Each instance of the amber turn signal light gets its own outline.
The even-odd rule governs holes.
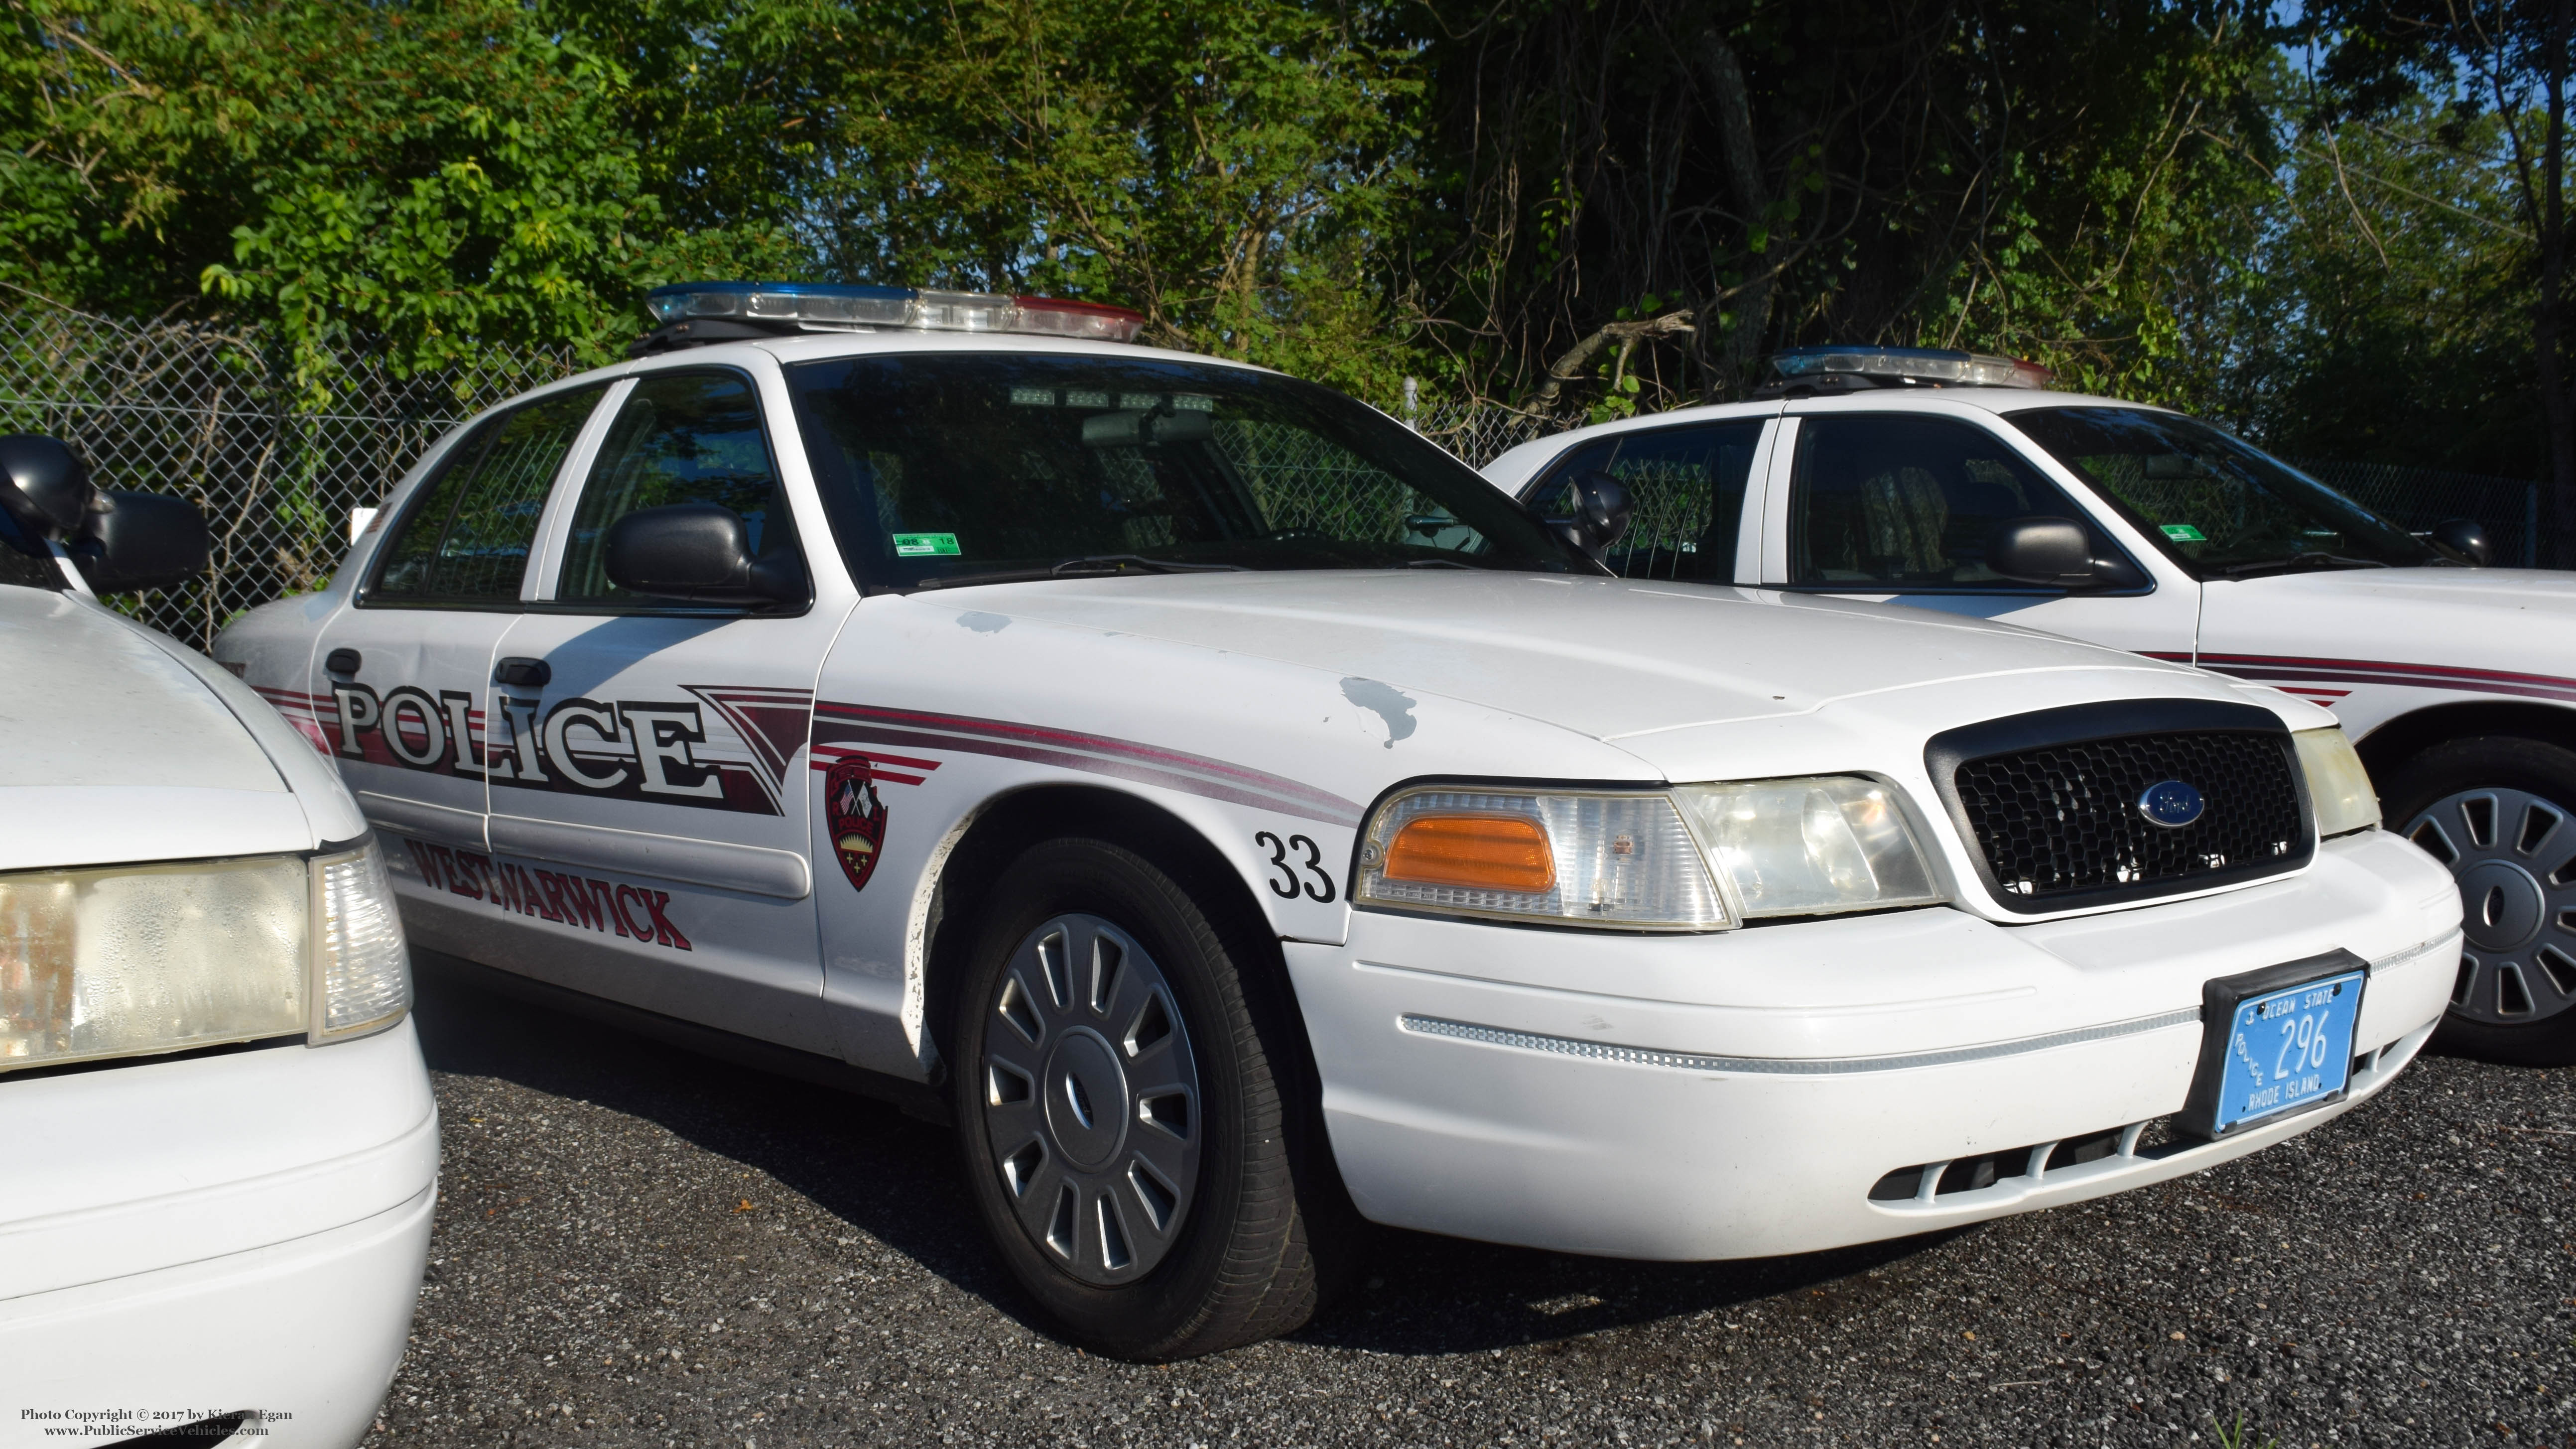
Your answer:
[[[1384,879],[1422,884],[1534,894],[1548,891],[1555,882],[1554,862],[1547,834],[1535,819],[1510,815],[1424,815],[1405,823],[1388,847],[1381,873]]]

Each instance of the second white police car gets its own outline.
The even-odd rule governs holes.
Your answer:
[[[1773,1255],[1898,1236],[2096,1196],[2203,1168],[2305,1131],[2386,1086],[2442,1016],[2461,913],[2444,869],[2390,833],[2332,716],[2277,691],[2005,626],[1858,604],[1621,579],[1438,449],[1362,404],[1259,368],[1125,345],[1133,314],[1034,300],[833,287],[715,284],[665,290],[638,359],[540,389],[457,430],[404,479],[330,591],[254,611],[215,646],[337,765],[385,836],[414,946],[942,1095],[986,1226],[1021,1283],[1086,1344],[1134,1358],[1197,1354],[1295,1327],[1348,1267],[1359,1218],[1545,1248],[1666,1260]]]

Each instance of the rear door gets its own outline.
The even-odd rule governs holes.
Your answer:
[[[1789,436],[1774,448],[1772,503],[1763,541],[1763,580],[1770,586],[1889,602],[2023,625],[2136,652],[2188,659],[2194,649],[2200,597],[2197,582],[2126,549],[2040,466],[1995,432],[1967,418],[1925,411],[1815,411],[1789,419]],[[2007,580],[1985,566],[1987,538],[2006,519],[2032,516],[2066,517],[2086,526],[2096,559],[2111,562],[2124,581],[2076,592]]]
[[[1619,432],[1591,441],[1554,462],[1522,492],[1522,500],[1545,518],[1570,515],[1569,489],[1576,478],[1590,472],[1606,472],[1628,488],[1634,509],[1629,528],[1604,561],[1623,576],[1723,584],[1758,581],[1759,493],[1749,485],[1760,476],[1770,419],[1755,417]]]
[[[495,964],[672,1016],[829,1054],[837,1049],[824,1021],[808,840],[808,735],[815,678],[853,597],[835,569],[812,604],[754,609],[679,604],[630,594],[607,579],[604,546],[609,526],[636,510],[688,502],[718,503],[743,517],[755,550],[814,579],[808,544],[830,538],[800,462],[789,487],[760,379],[737,368],[709,366],[643,371],[614,399],[596,454],[559,519],[548,575],[501,642],[496,703],[515,768],[492,776],[491,845],[500,869],[518,885],[527,932],[511,959]]]
[[[349,605],[326,622],[314,656],[310,704],[321,739],[370,822],[405,845],[388,843],[388,855],[415,937],[432,948],[480,958],[496,948],[497,918],[484,906],[482,871],[471,863],[486,848],[487,777],[494,764],[486,693],[496,645],[519,613],[528,564],[549,494],[606,388],[587,386],[546,394],[487,419],[460,441],[411,495]]]

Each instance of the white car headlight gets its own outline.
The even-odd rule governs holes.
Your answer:
[[[1944,900],[1892,787],[1861,777],[1825,776],[1680,787],[1673,792],[1703,839],[1740,912],[1745,918],[1818,914],[1930,904]]]
[[[2320,839],[2376,827],[2382,821],[2379,803],[2362,761],[2340,726],[2294,732],[2292,738],[2314,808]]]
[[[317,1045],[393,1025],[411,1005],[407,955],[380,857],[373,844],[323,857],[297,856],[0,874],[0,1072],[104,1058],[160,1053],[300,1033]]]
[[[1523,792],[1455,786],[1412,789],[1381,804],[1362,836],[1356,896],[1364,902],[1455,914],[1555,921],[1648,930],[1707,930],[1729,925],[1728,914],[1696,844],[1666,794]]]
[[[1944,900],[1890,787],[1852,776],[1684,786],[1656,793],[1504,791],[1488,787],[1426,786],[1392,796],[1378,808],[1362,834],[1356,902],[1453,914],[1649,930],[1714,930],[1748,919],[1929,904]]]

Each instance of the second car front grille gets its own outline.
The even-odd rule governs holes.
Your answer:
[[[2254,711],[2265,727],[2156,729],[2143,732],[2039,742],[2048,716],[2031,716],[1955,732],[1935,742],[1934,771],[1999,900],[2011,910],[2042,911],[2146,898],[2280,873],[2305,863],[2314,845],[2289,736],[2268,711]],[[2168,780],[2190,785],[2204,803],[2198,818],[2177,827],[2153,823],[2140,803],[2150,788]],[[1990,752],[1975,749],[1980,744],[2018,745]],[[2233,706],[2209,704],[2199,710],[2233,712]],[[1957,751],[1943,761],[1943,741]]]

